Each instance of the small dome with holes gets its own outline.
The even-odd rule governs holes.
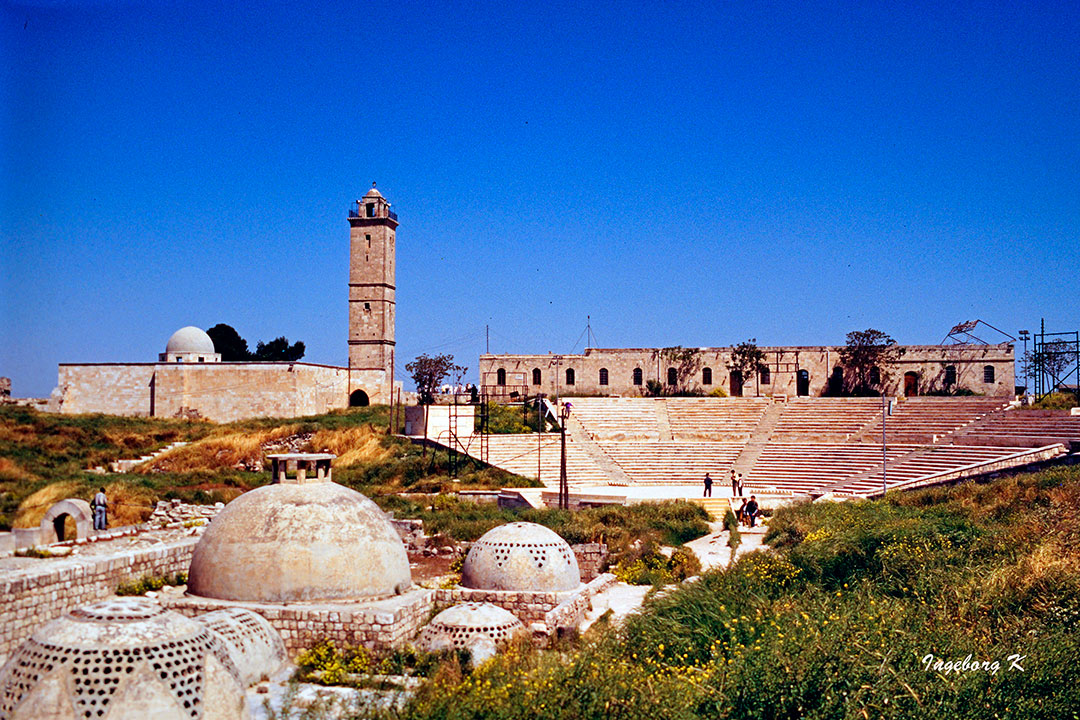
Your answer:
[[[12,654],[0,674],[0,717],[12,720],[59,720],[113,718],[152,718],[164,720],[229,720],[245,717],[244,683],[219,638],[204,625],[141,598],[119,598],[87,605],[42,626]]]
[[[521,621],[508,611],[489,603],[467,602],[449,608],[439,613],[421,633],[420,644],[423,649],[430,651],[453,649],[467,649],[472,652],[474,661],[483,659],[492,654],[497,646],[527,631]]]
[[[554,592],[573,590],[580,586],[580,574],[576,558],[567,542],[551,530],[536,523],[518,522],[497,527],[486,533],[473,544],[463,564],[461,586],[468,588],[489,590]]]

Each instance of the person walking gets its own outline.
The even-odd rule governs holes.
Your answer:
[[[94,497],[92,502],[93,518],[93,526],[95,530],[105,530],[107,525],[107,518],[106,514],[107,506],[107,498],[104,487],[100,487],[99,491]]]
[[[711,478],[709,473],[706,473],[704,479],[704,490],[703,497],[712,497],[712,486],[713,482]]]
[[[755,527],[755,522],[756,518],[760,513],[758,504],[756,500],[756,496],[751,495],[749,501],[746,505],[744,512],[748,519],[748,523],[751,528]]]

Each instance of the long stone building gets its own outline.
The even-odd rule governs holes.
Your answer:
[[[839,393],[845,372],[839,361],[842,348],[837,346],[763,347],[765,359],[762,371],[744,381],[739,372],[730,370],[733,347],[696,348],[685,365],[672,360],[674,353],[658,348],[616,349],[587,349],[583,354],[511,355],[480,355],[479,364],[483,392],[496,398],[539,393],[563,396],[641,396],[647,393],[650,382],[659,384],[665,391],[678,390],[706,394],[718,391],[734,396],[822,396]],[[882,390],[889,395],[918,395],[947,391],[966,390],[978,395],[1009,396],[1015,393],[1014,346],[1010,343],[991,345],[901,345],[898,360],[876,372]]]
[[[302,362],[222,362],[208,335],[199,328],[185,327],[173,334],[156,362],[109,363],[60,363],[57,386],[49,402],[49,409],[57,412],[169,417],[200,417],[224,422],[256,416],[298,417],[356,405],[391,402],[391,389],[402,385],[393,378],[395,335],[395,238],[398,221],[388,202],[374,186],[348,210],[350,266],[349,285],[348,365],[344,367]]]

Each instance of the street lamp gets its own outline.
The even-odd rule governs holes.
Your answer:
[[[564,403],[560,412],[561,455],[560,466],[559,497],[559,509],[569,509],[569,495],[566,462],[566,423],[571,411],[572,403]]]
[[[1030,334],[1029,330],[1019,330],[1018,334],[1024,343],[1024,354],[1022,358],[1022,364],[1021,368],[1025,379],[1025,396],[1029,395],[1030,387],[1030,364],[1027,357],[1028,341]]]

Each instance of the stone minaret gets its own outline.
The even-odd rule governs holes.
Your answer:
[[[393,353],[395,344],[395,233],[398,226],[397,217],[390,209],[390,204],[372,184],[372,189],[349,211],[350,239],[349,315],[349,383],[350,405],[373,403],[389,403],[392,378]]]

